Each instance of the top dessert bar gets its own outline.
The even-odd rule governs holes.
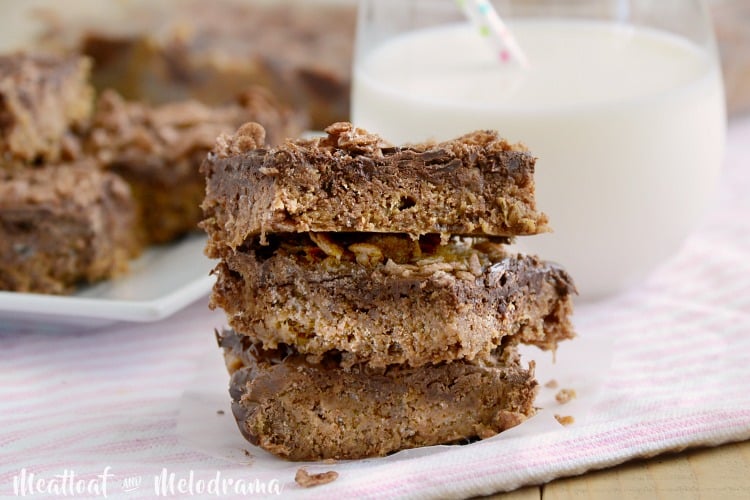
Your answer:
[[[93,91],[87,82],[90,64],[88,60],[77,56],[59,57],[18,53],[0,56],[0,168],[45,161],[54,162],[65,158],[66,143],[71,140],[71,129],[82,125],[91,116]]]
[[[533,178],[535,159],[523,146],[510,144],[491,131],[477,131],[447,142],[393,147],[379,137],[345,123],[336,123],[326,129],[327,137],[292,141],[271,149],[263,148],[262,127],[253,123],[244,125],[234,136],[222,136],[202,167],[207,179],[203,226],[209,236],[207,255],[220,257],[234,251],[249,238],[259,235],[263,245],[266,233],[289,232],[373,232],[404,233],[416,237],[423,234],[512,236],[537,234],[548,230],[546,216],[536,210]]]

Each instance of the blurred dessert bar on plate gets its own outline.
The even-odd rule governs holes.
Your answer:
[[[55,162],[65,159],[66,148],[70,147],[74,130],[83,127],[89,118],[92,110],[93,90],[88,81],[90,62],[83,57],[71,55],[62,57],[34,54],[17,53],[8,55],[0,55],[0,145],[0,168],[7,170],[12,167],[43,162]]]
[[[89,62],[79,56],[59,57],[34,54],[18,53],[0,57],[0,152],[0,290],[58,294],[71,292],[77,285],[110,278],[126,271],[128,260],[139,252],[140,247],[135,237],[135,206],[128,185],[116,175],[101,171],[94,162],[77,159],[81,152],[77,135],[88,125],[92,109],[93,91],[88,82]]]
[[[58,294],[70,292],[76,285],[107,279],[120,274],[127,269],[127,263],[140,249],[135,237],[135,207],[128,185],[116,175],[101,171],[89,164],[69,164],[30,168],[9,173],[0,171],[0,290]]]
[[[193,98],[210,105],[221,104],[250,85],[263,85],[286,105],[306,112],[311,119],[313,128],[319,130],[332,122],[347,119],[349,114],[349,93],[355,22],[355,5],[339,2],[224,0],[209,2],[195,0],[158,2],[136,1],[114,3],[102,2],[74,16],[53,5],[46,6],[47,28],[38,44],[46,48],[78,51],[94,59],[93,80],[97,90],[114,89],[126,98],[156,104]]]

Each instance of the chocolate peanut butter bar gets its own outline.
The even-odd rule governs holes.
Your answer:
[[[533,257],[507,253],[501,245],[484,239],[455,238],[443,246],[436,235],[413,240],[405,235],[366,233],[271,234],[268,245],[251,244],[224,258],[215,271],[217,279],[211,299],[212,307],[222,307],[232,328],[261,342],[266,349],[283,344],[294,345],[301,354],[320,356],[331,350],[339,350],[344,369],[360,363],[380,368],[395,364],[416,366],[460,359],[484,358],[507,338],[553,350],[559,341],[574,337],[570,317],[575,289],[570,276],[558,266]]]
[[[207,177],[207,191],[203,207],[205,215],[203,226],[209,236],[207,254],[215,258],[232,252],[258,234],[263,244],[267,233],[292,232],[372,232],[403,233],[416,237],[423,234],[512,236],[537,234],[548,230],[546,216],[535,209],[533,176],[535,159],[524,147],[509,144],[494,132],[480,130],[451,141],[399,147],[388,145],[379,137],[344,122],[326,128],[327,137],[292,141],[267,149],[262,139],[262,127],[250,124],[244,126],[233,136],[224,136],[202,167]]]
[[[128,185],[116,175],[101,171],[89,164],[75,165],[58,165],[0,173],[0,290],[59,294],[70,292],[78,283],[93,282],[115,276],[126,270],[128,259],[138,253],[139,249],[134,235],[135,207]]]
[[[81,44],[81,51],[94,59],[94,82],[98,88],[116,88],[130,98],[160,103],[193,98],[211,105],[222,104],[224,99],[239,92],[249,85],[263,85],[288,106],[301,110],[313,121],[313,128],[318,130],[349,115],[349,91],[356,8],[350,5],[300,2],[203,2],[194,0],[180,3],[180,9],[169,9],[167,16],[157,7],[146,7],[146,16],[128,16],[130,36],[113,37],[110,33],[91,30]]]
[[[93,90],[87,81],[91,62],[78,56],[59,57],[35,54],[18,53],[10,55],[0,55],[0,169],[41,162],[56,162],[65,158],[66,145],[72,140],[72,130],[82,126],[89,118],[92,110]]]
[[[349,93],[356,12],[356,7],[350,2],[219,1],[181,0],[177,2],[124,2],[114,7],[98,8],[102,15],[91,16],[98,24],[85,17],[72,17],[59,24],[50,23],[40,42],[51,49],[65,48],[86,54],[94,60],[93,81],[98,91],[112,88],[129,99],[158,104],[193,98],[210,105],[219,105],[249,85],[262,85],[287,105],[303,112],[313,119],[313,128],[319,130],[333,122],[346,119],[349,114]]]
[[[120,175],[130,184],[138,204],[143,237],[147,243],[166,243],[188,232],[195,231],[202,215],[200,206],[205,193],[205,179],[198,169],[219,134],[231,132],[248,120],[254,120],[264,124],[268,143],[281,142],[288,136],[299,134],[305,126],[304,119],[281,105],[263,88],[248,88],[233,102],[221,106],[210,107],[193,100],[180,101],[153,107],[141,102],[128,102],[113,91],[105,91],[98,101],[92,129],[89,133],[86,148],[104,167]]]
[[[463,361],[415,368],[397,366],[384,370],[369,370],[364,367],[349,371],[340,369],[336,354],[327,355],[314,365],[292,347],[283,345],[274,350],[264,350],[247,338],[226,330],[217,336],[225,352],[228,369],[232,374],[230,390],[233,412],[241,432],[251,442],[283,458],[295,460],[348,459],[381,456],[406,448],[461,442],[472,438],[486,438],[519,424],[534,413],[533,402],[538,386],[533,377],[533,365],[526,369],[522,367],[513,347],[494,351],[486,358],[472,362]]]

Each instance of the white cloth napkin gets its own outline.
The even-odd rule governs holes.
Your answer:
[[[750,119],[730,126],[729,148],[722,188],[713,209],[679,253],[640,287],[609,301],[578,308],[574,319],[581,338],[568,343],[559,353],[561,384],[579,384],[583,403],[558,406],[549,397],[541,416],[502,436],[468,445],[416,450],[383,459],[308,465],[309,472],[338,471],[339,478],[328,484],[305,490],[294,483],[294,474],[301,465],[276,459],[242,441],[229,412],[225,377],[218,372],[220,354],[211,339],[213,329],[224,325],[223,314],[208,312],[204,299],[162,323],[130,325],[66,335],[7,333],[0,335],[0,495],[13,495],[15,487],[56,494],[49,484],[96,493],[106,486],[108,497],[155,497],[157,490],[185,497],[273,496],[323,498],[465,497],[517,488],[690,446],[713,445],[750,438],[750,156]],[[609,352],[609,360],[593,359],[596,369],[587,371],[584,356],[572,364],[581,366],[577,375],[565,368],[567,352]],[[553,413],[573,415],[577,423],[563,428],[550,419]],[[215,382],[208,387],[195,381],[196,374],[212,372]],[[201,419],[206,423],[206,431],[191,426]],[[209,409],[211,418],[195,413]]]

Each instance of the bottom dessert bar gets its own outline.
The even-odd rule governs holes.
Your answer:
[[[294,460],[351,459],[386,455],[407,448],[460,442],[476,438],[486,438],[519,424],[535,413],[533,403],[537,390],[532,364],[524,370],[513,345],[496,350],[486,360],[471,362],[462,361],[412,368],[393,366],[376,372],[360,366],[348,372],[342,369],[335,353],[324,357],[320,363],[312,364],[287,345],[273,350],[264,350],[247,338],[227,330],[217,335],[220,346],[224,348],[227,367],[232,374],[230,391],[234,416],[243,435],[251,442],[283,458]]]
[[[79,283],[103,280],[126,271],[129,259],[140,251],[134,235],[135,207],[128,185],[116,175],[100,171],[89,164],[81,164],[22,170],[12,173],[0,174],[0,290],[59,294],[69,292]]]

